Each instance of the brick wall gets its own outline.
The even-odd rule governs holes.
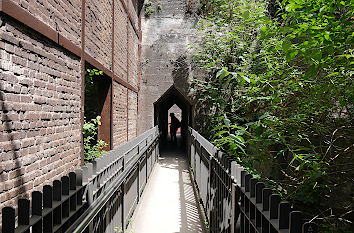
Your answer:
[[[138,7],[133,5],[136,4],[136,0],[130,1],[132,0],[128,0],[127,2],[126,0],[130,14],[132,17],[132,19],[135,25],[138,27],[138,17],[135,16],[137,16],[137,12],[135,8],[136,7]]]
[[[0,139],[0,209],[5,205],[16,205],[16,199],[23,195],[27,195],[34,190],[40,190],[45,185],[79,167],[81,146],[80,135],[81,131],[80,124],[80,108],[81,104],[80,95],[81,84],[80,75],[80,59],[73,55],[8,17],[1,15],[0,42],[0,112],[1,116]]]
[[[128,93],[128,140],[130,140],[136,137],[137,131],[136,133],[137,121],[137,104],[138,98],[137,94],[129,90]]]
[[[0,150],[0,209],[5,206],[16,206],[18,197],[28,196],[32,190],[42,190],[43,185],[50,184],[57,179],[80,167],[82,146],[81,139],[81,59],[37,32],[5,14],[0,12]],[[16,0],[14,2],[37,19],[48,25],[78,46],[75,51],[81,48],[81,0],[68,1],[64,0]],[[86,0],[85,41],[85,52],[94,58],[98,64],[112,72],[112,14],[113,9],[111,0]],[[115,0],[114,68],[113,72],[120,78],[129,82],[137,88],[138,61],[137,52],[139,40],[131,25],[126,12],[120,0]],[[137,106],[137,94],[126,87],[116,81],[112,81],[113,89],[112,111],[113,119],[113,146],[117,146],[136,136]],[[138,22],[136,13],[133,20]],[[130,77],[128,81],[128,71]]]
[[[81,46],[81,0],[75,0],[71,1],[63,0],[13,0],[13,2],[17,4],[32,15],[43,22],[44,22],[53,29],[58,31],[64,36],[77,45]]]
[[[86,5],[85,40],[85,49],[87,53],[100,62],[107,68],[110,69],[112,68],[112,54],[111,50],[112,44],[112,0],[86,0]]]
[[[114,52],[115,56],[114,63],[114,71],[117,75],[119,77],[124,80],[127,80],[127,31],[128,19],[127,14],[126,14],[122,4],[121,1],[116,1],[115,6],[115,39]]]
[[[139,40],[131,24],[129,24],[128,39],[129,51],[129,55],[128,62],[129,60],[128,71],[128,82],[135,87],[137,87],[138,83],[138,48]]]
[[[113,133],[113,140],[114,144],[113,146],[115,147],[127,141],[127,90],[128,89],[116,82],[113,82],[113,105],[112,110],[113,114],[113,126],[114,130]]]

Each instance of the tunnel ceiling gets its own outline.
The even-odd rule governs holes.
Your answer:
[[[186,108],[187,106],[191,106],[193,105],[192,103],[187,96],[186,96],[173,85],[153,104],[163,107],[165,109],[169,109],[175,104],[182,110]]]

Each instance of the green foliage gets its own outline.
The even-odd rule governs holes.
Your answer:
[[[91,162],[97,158],[104,154],[103,148],[107,146],[107,143],[102,140],[97,140],[98,125],[102,125],[101,124],[100,120],[102,118],[98,115],[95,119],[91,119],[88,123],[85,119],[83,128],[84,142],[84,155],[85,163],[90,162]]]
[[[162,6],[160,2],[157,3],[157,7],[156,7],[158,12],[161,12],[162,10]]]
[[[104,149],[108,144],[102,140],[97,140],[98,126],[101,125],[100,119],[101,119],[97,112],[97,106],[91,106],[96,104],[94,100],[96,99],[95,94],[96,96],[96,91],[95,80],[100,77],[103,76],[103,72],[99,70],[95,69],[86,69],[85,86],[85,117],[83,129],[84,145],[84,162],[86,163],[91,162],[95,159],[104,154]]]
[[[354,134],[353,35],[353,1],[315,0],[285,0],[279,3],[279,10],[276,18],[270,19],[267,1],[245,0],[212,0],[204,5],[208,16],[200,21],[199,28],[204,40],[196,46],[195,61],[210,74],[204,79],[193,79],[193,87],[198,96],[198,114],[202,120],[199,124],[200,131],[217,145],[235,156],[240,163],[259,176],[286,198],[303,208],[306,213],[317,215],[329,225],[346,225],[345,215],[354,209],[354,205],[349,194],[339,201],[335,194],[341,185],[352,187],[353,169],[345,165],[352,161]],[[325,209],[333,207],[335,202],[337,206],[330,215],[319,214]]]
[[[145,17],[147,17],[147,18],[151,16],[151,13],[152,15],[155,11],[155,10],[152,5],[152,2],[148,0],[149,1],[146,1],[144,5],[145,7]]]
[[[95,69],[86,69],[85,82],[85,118],[88,119],[94,119],[98,115],[97,111],[97,107],[96,94],[97,92],[95,82],[98,79],[103,76],[103,72],[99,70]]]

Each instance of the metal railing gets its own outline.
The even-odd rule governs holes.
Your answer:
[[[190,163],[192,175],[200,198],[200,202],[208,222],[210,233],[234,233],[238,232],[245,233],[317,233],[317,225],[312,222],[305,222],[303,216],[300,211],[292,210],[290,203],[281,200],[280,196],[276,194],[270,189],[265,187],[264,183],[260,182],[239,165],[228,155],[224,153],[214,146],[193,129],[189,127],[188,138],[188,155]]]
[[[59,180],[55,180],[52,185],[43,186],[43,192],[36,191],[32,193],[31,201],[23,198],[18,200],[18,219],[16,224],[15,207],[3,207],[2,212],[2,233],[8,233],[31,232],[35,233],[44,232],[119,232],[125,230],[142,193],[153,167],[159,156],[158,146],[159,142],[159,132],[157,126],[123,145],[105,154],[101,157],[74,172],[70,173]]]

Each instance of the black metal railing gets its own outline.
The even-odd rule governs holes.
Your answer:
[[[234,161],[234,159],[214,146],[193,129],[189,127],[188,140],[188,155],[191,167],[191,172],[200,198],[200,202],[207,219],[210,233],[234,233],[238,232],[243,233],[317,233],[317,224],[305,221],[301,212],[292,209],[290,203],[281,200],[280,196],[276,194],[270,189],[265,187],[264,183],[260,182]]]
[[[2,233],[20,233],[61,232],[120,232],[125,230],[142,193],[153,167],[159,156],[158,148],[159,140],[159,132],[157,126],[123,145],[105,154],[101,157],[74,172],[70,173],[59,180],[55,180],[52,185],[43,186],[43,192],[36,191],[32,193],[32,199],[18,199],[18,217],[16,224],[15,207],[3,207],[2,212]]]

